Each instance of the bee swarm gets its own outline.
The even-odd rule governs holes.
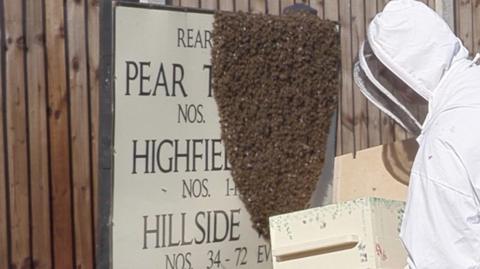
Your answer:
[[[337,105],[337,94],[339,87],[339,38],[335,23],[304,13],[297,13],[285,16],[247,14],[241,13],[219,13],[215,14],[212,55],[214,96],[218,106],[223,140],[232,169],[232,177],[240,192],[240,196],[251,216],[254,227],[263,236],[268,237],[268,216],[304,209],[308,203],[320,176],[324,161],[324,155],[331,116]]]

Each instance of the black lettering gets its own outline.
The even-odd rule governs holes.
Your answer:
[[[130,81],[135,80],[135,79],[138,75],[138,67],[136,63],[132,61],[126,61],[126,91],[125,95],[130,95]],[[133,75],[132,72],[131,67],[133,67]]]
[[[150,62],[140,62],[140,91],[139,95],[144,96],[150,95],[151,90],[147,91],[144,91],[143,88],[144,82],[145,80],[149,81],[150,80],[150,76],[145,76],[144,73],[144,66],[150,67]]]
[[[190,184],[188,184],[186,180],[182,180],[183,184],[182,193],[182,198],[185,198],[192,197],[192,183],[190,178]]]
[[[211,32],[209,31],[205,31],[205,44],[207,44],[208,43],[210,48],[212,48],[211,37]]]
[[[240,221],[238,218],[236,221],[235,216],[240,216],[240,210],[242,209],[234,209],[236,210],[231,210],[230,215],[231,228],[230,229],[230,236],[229,241],[236,241],[240,239],[240,233],[238,233],[238,235],[234,236],[234,231],[235,227],[240,228]]]
[[[236,184],[230,183],[234,181],[229,178],[227,178],[226,181],[227,182],[226,187],[226,196],[234,196],[238,195],[238,188],[234,185]]]
[[[181,244],[182,246],[187,245],[191,245],[193,241],[193,239],[187,242],[186,240],[185,242],[185,235],[186,231],[185,226],[185,217],[186,213],[181,213],[182,217],[182,235]]]
[[[205,241],[206,233],[205,229],[204,228],[200,223],[199,221],[199,217],[201,217],[205,218],[205,212],[198,212],[195,217],[195,223],[200,232],[201,232],[202,236],[200,240],[196,239],[195,240],[195,244],[201,244]]]
[[[149,151],[149,145],[150,141],[149,140],[145,140],[145,154],[137,154],[137,140],[133,140],[133,167],[132,174],[136,174],[137,173],[136,169],[137,165],[137,159],[144,159],[145,161],[145,168],[144,173],[147,174],[149,173],[148,167]]]
[[[155,215],[156,221],[156,227],[153,229],[148,229],[148,223],[147,225],[148,216],[143,216],[144,222],[144,238],[143,249],[148,249],[147,242],[147,235],[150,234],[155,234],[156,237],[156,241],[155,248],[159,248],[159,229],[160,229],[159,225],[159,221],[160,215]]]
[[[180,123],[182,121],[181,119],[183,118],[183,122],[187,122],[188,120],[188,118],[187,105],[183,106],[186,108],[184,109],[181,104],[178,104],[178,116],[177,123]]]
[[[168,168],[164,168],[161,163],[161,154],[160,154],[162,147],[165,144],[169,144],[172,148],[173,144],[173,142],[172,140],[164,139],[166,140],[162,140],[162,141],[159,145],[156,153],[157,165],[161,172],[166,173],[171,172],[172,170],[172,159],[174,158],[170,157],[168,159]]]
[[[165,248],[166,246],[166,227],[165,229],[166,225],[166,214],[162,214],[162,228],[163,226],[162,233],[162,248]]]
[[[195,44],[194,46],[196,49],[197,45],[198,43],[200,47],[203,48],[204,48],[203,44],[202,43],[202,36],[200,31],[197,31],[196,39],[195,40]]]
[[[208,97],[212,97],[212,66],[210,65],[203,65],[203,70],[207,69],[208,75],[209,76],[208,81]]]
[[[268,245],[259,245],[257,251],[257,263],[263,263],[269,260],[270,253],[270,249],[269,249]]]
[[[182,81],[184,78],[184,70],[182,65],[178,64],[173,64],[173,83],[172,96],[176,96],[176,86],[177,84],[180,88],[184,97],[187,97]],[[179,70],[179,74],[177,76],[177,70]]]
[[[208,183],[208,179],[206,178],[204,179],[203,179],[201,183],[202,183],[202,194],[203,193],[202,197],[207,197],[209,196],[209,192],[207,184]],[[205,191],[204,193],[203,191],[204,189]]]
[[[219,210],[215,210],[214,213],[214,229],[213,227],[214,234],[214,238],[213,242],[215,243],[224,241],[227,238],[229,229],[229,224],[228,215],[223,211]],[[219,236],[218,233],[220,229],[219,229],[217,225],[219,224],[219,219],[217,218],[219,215],[223,216],[223,217],[225,221],[225,230],[223,235],[220,235],[223,237],[217,237]]]
[[[154,90],[152,94],[154,96],[156,96],[157,91],[158,87],[164,87],[166,96],[170,96],[168,88],[168,84],[166,80],[165,72],[164,70],[163,63],[161,63],[157,76],[156,84]]]
[[[196,111],[197,111],[198,116],[197,123],[203,123],[205,122],[203,112],[202,114],[203,106],[204,105],[200,104],[197,107]]]
[[[156,140],[152,140],[151,153],[151,169],[150,173],[155,173],[155,156],[156,156],[155,152],[156,144]]]
[[[169,242],[168,247],[173,247],[178,246],[180,245],[180,241],[174,242],[172,241],[173,235],[173,214],[168,214],[169,222]]]
[[[219,139],[212,139],[212,171],[218,171],[222,170],[223,166],[222,165],[218,166],[216,166],[216,157],[220,157],[222,156],[222,152],[220,151],[216,151],[216,149],[215,145],[217,144],[221,144],[221,140]]]
[[[187,252],[185,256],[185,259],[188,265],[187,269],[191,269],[192,268],[191,264],[192,265],[190,260],[191,256],[191,252]]]
[[[193,150],[192,148],[193,152],[192,156],[193,162],[192,166],[192,171],[194,172],[198,171],[196,169],[196,159],[200,159],[201,160],[203,156],[203,154],[197,154],[197,144],[202,144],[203,142],[203,140],[201,139],[194,139],[192,140],[193,146],[192,144]]]
[[[174,145],[175,151],[175,165],[174,172],[178,172],[178,159],[182,157],[185,158],[186,162],[186,167],[185,172],[190,172],[189,155],[190,139],[186,139],[186,148],[185,153],[179,153],[178,148],[179,148],[178,143],[178,139],[176,139],[175,141],[174,139],[175,147]]]
[[[185,34],[183,29],[179,28],[177,30],[177,47],[180,47],[180,42],[182,43],[183,47],[186,47],[184,40],[184,36]]]
[[[193,40],[193,29],[188,29],[187,32],[187,43],[189,48],[192,48],[193,46],[193,44],[191,43]]]
[[[169,269],[175,269],[177,268],[176,263],[175,255],[174,254],[172,258],[171,259],[169,255],[166,255],[166,268]]]
[[[231,168],[227,157],[228,157],[227,152],[226,148],[225,150],[224,148],[224,170],[228,171],[232,169]]]
[[[209,155],[208,157],[209,149],[208,151],[209,147],[209,140],[207,139],[205,139],[205,159],[204,157],[205,161],[205,171],[210,171],[209,168]]]
[[[208,211],[207,214],[207,233],[206,237],[207,239],[206,243],[210,243],[211,242],[210,239],[210,223],[211,211]]]

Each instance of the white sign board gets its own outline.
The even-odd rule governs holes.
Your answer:
[[[115,84],[114,107],[114,159],[112,249],[113,269],[150,268],[167,269],[272,268],[270,246],[252,227],[250,217],[238,196],[232,180],[224,148],[220,138],[220,127],[216,104],[212,94],[210,55],[213,14],[170,9],[148,8],[137,5],[129,6],[125,4],[115,7]]]

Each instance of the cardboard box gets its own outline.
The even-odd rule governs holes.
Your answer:
[[[356,152],[356,154],[346,154],[335,158],[333,186],[333,202],[336,203],[350,200],[362,197],[367,197],[371,196],[389,199],[405,201],[406,199],[411,168],[418,148],[417,142],[413,139],[409,139],[367,149]]]
[[[406,253],[398,236],[404,211],[404,202],[369,197],[346,202],[270,217],[270,231],[274,269],[290,269],[294,268],[311,269],[326,268],[343,269],[363,269],[372,268],[392,269],[403,268],[406,264]]]

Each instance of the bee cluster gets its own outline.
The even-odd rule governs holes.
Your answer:
[[[219,112],[223,140],[232,169],[232,175],[241,197],[252,218],[255,228],[263,236],[268,237],[268,217],[274,215],[302,209],[306,207],[314,190],[322,170],[327,137],[331,117],[337,106],[337,95],[339,87],[339,36],[334,22],[323,20],[306,13],[295,13],[284,16],[246,14],[241,13],[216,13],[215,18],[213,36],[212,61],[213,89]]]

